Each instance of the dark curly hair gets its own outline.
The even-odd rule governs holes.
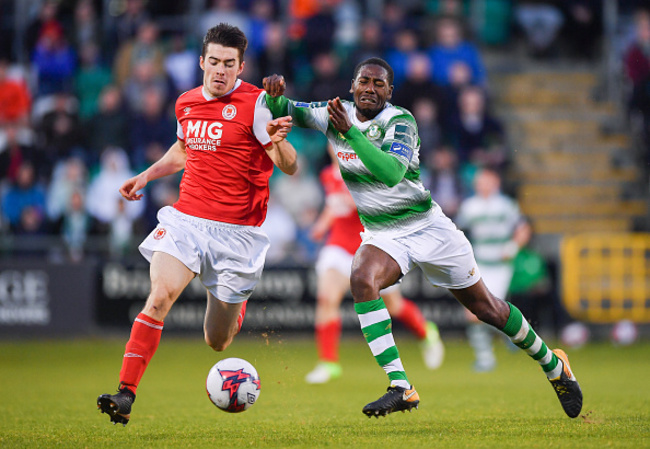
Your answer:
[[[378,57],[372,57],[362,61],[356,66],[354,70],[353,79],[356,79],[360,71],[364,66],[371,65],[376,65],[384,68],[387,72],[388,78],[387,80],[389,85],[392,85],[394,80],[394,72],[390,64],[383,59]]]
[[[248,45],[248,41],[245,35],[238,27],[225,23],[221,23],[216,26],[209,29],[204,37],[201,56],[205,58],[208,44],[212,43],[221,45],[225,47],[234,48],[238,50],[240,63],[244,61],[244,54]]]

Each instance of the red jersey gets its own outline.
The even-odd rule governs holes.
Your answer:
[[[234,89],[226,95],[216,98],[209,97],[200,86],[181,95],[176,102],[175,111],[178,123],[177,132],[178,139],[184,141],[187,153],[185,169],[180,185],[179,200],[173,205],[176,209],[189,215],[232,224],[260,226],[265,220],[269,195],[268,182],[273,170],[273,163],[264,149],[272,144],[265,125],[273,118],[266,104],[263,90],[237,79]]]
[[[344,249],[351,254],[354,254],[361,244],[361,240],[360,233],[364,231],[356,208],[347,206],[349,203],[340,197],[350,197],[350,194],[341,176],[340,171],[337,167],[330,165],[322,170],[320,178],[324,188],[326,197],[326,203],[335,212],[336,216],[332,223],[328,237],[325,244],[338,246]]]

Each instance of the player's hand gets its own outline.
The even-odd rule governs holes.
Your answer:
[[[125,181],[119,190],[120,194],[128,201],[140,200],[143,196],[143,194],[138,194],[137,192],[146,186],[147,182],[142,175],[138,175]]]
[[[268,95],[272,97],[278,97],[283,95],[286,89],[286,85],[283,75],[274,74],[273,75],[263,78],[263,86]]]
[[[267,124],[266,128],[272,142],[276,143],[280,142],[285,139],[291,130],[293,125],[291,116],[285,116],[269,121]]]
[[[327,109],[329,114],[329,118],[333,125],[336,130],[343,134],[347,133],[352,126],[352,124],[343,105],[339,97],[332,100],[328,100],[327,105]]]

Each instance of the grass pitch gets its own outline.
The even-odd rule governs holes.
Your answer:
[[[585,395],[583,415],[573,420],[565,416],[553,391],[537,364],[522,352],[512,353],[499,344],[497,350],[499,365],[495,372],[479,374],[471,372],[472,354],[464,341],[446,341],[447,356],[441,369],[432,372],[425,369],[416,342],[398,334],[398,345],[407,371],[421,398],[420,409],[411,413],[397,413],[381,419],[370,419],[361,413],[361,407],[384,393],[388,381],[360,336],[344,339],[341,349],[344,377],[322,386],[305,385],[303,377],[315,365],[315,345],[308,339],[250,336],[239,336],[231,347],[221,355],[213,352],[198,338],[174,338],[166,334],[141,383],[130,422],[126,427],[109,425],[109,418],[96,410],[95,399],[101,393],[114,393],[124,347],[128,334],[119,339],[0,343],[0,378],[3,392],[0,398],[0,448],[102,447],[121,448],[200,448],[287,447],[406,448],[434,447],[529,448],[650,447],[650,342],[617,349],[606,342],[567,352]],[[261,377],[262,389],[258,403],[244,413],[230,415],[217,409],[207,398],[204,385],[208,370],[219,358],[242,357],[255,365]]]

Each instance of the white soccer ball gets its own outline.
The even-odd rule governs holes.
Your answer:
[[[564,327],[561,333],[561,340],[564,346],[576,349],[581,347],[586,344],[589,340],[590,336],[590,332],[587,326],[580,322],[574,322]]]
[[[636,326],[632,321],[627,320],[623,320],[616,323],[612,329],[611,335],[611,339],[613,343],[618,345],[625,346],[632,344],[637,340],[638,336],[638,330]]]
[[[208,396],[212,403],[220,409],[230,413],[237,413],[245,411],[253,405],[258,399],[260,392],[260,378],[255,368],[248,361],[238,358],[227,358],[218,362],[210,369],[206,381],[206,388]]]

